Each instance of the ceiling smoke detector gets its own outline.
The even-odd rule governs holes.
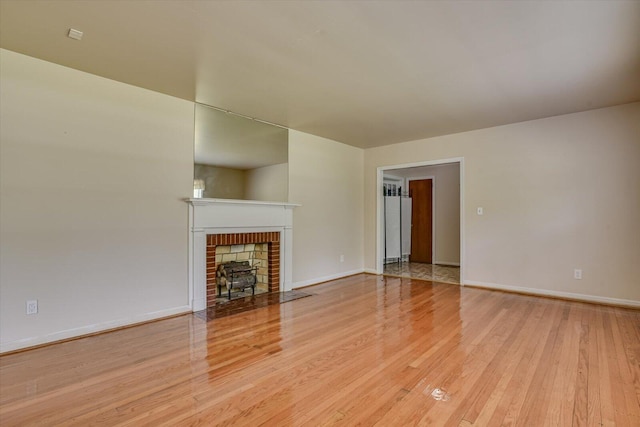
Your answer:
[[[83,36],[83,32],[72,28],[70,28],[68,33],[68,37],[77,40],[81,40]]]

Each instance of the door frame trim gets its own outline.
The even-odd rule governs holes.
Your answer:
[[[465,196],[464,165],[464,157],[456,157],[454,158],[449,158],[385,166],[381,166],[377,168],[376,184],[376,274],[381,275],[383,272],[383,258],[384,254],[383,239],[384,226],[383,221],[383,203],[382,196],[383,173],[387,170],[398,169],[454,163],[458,163],[460,172],[460,285],[464,286],[466,260],[465,251],[465,228],[464,205]]]

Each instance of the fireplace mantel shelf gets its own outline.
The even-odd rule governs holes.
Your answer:
[[[246,205],[277,206],[281,206],[287,208],[293,208],[301,206],[300,204],[290,203],[284,202],[264,201],[233,199],[202,198],[190,198],[184,200],[188,203],[195,206],[201,206],[215,204],[239,204]]]

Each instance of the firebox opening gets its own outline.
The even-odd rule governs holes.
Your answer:
[[[268,243],[229,245],[217,246],[215,260],[217,265],[233,262],[248,261],[249,265],[256,268],[256,293],[261,293],[268,292]]]
[[[248,264],[251,268],[256,278],[256,287],[232,289],[231,299],[255,294],[280,291],[280,232],[258,232],[256,233],[220,234],[207,235],[207,258],[206,262],[207,276],[207,307],[213,306],[222,299],[227,300],[229,295],[226,287],[218,292],[218,267],[230,262]]]

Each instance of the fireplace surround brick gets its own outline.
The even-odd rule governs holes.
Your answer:
[[[268,292],[278,292],[280,280],[280,232],[253,232],[251,233],[209,234],[206,237],[206,281],[207,289],[206,293],[207,307],[214,305],[217,292],[216,277],[216,246],[227,246],[243,244],[262,243],[268,243]]]

